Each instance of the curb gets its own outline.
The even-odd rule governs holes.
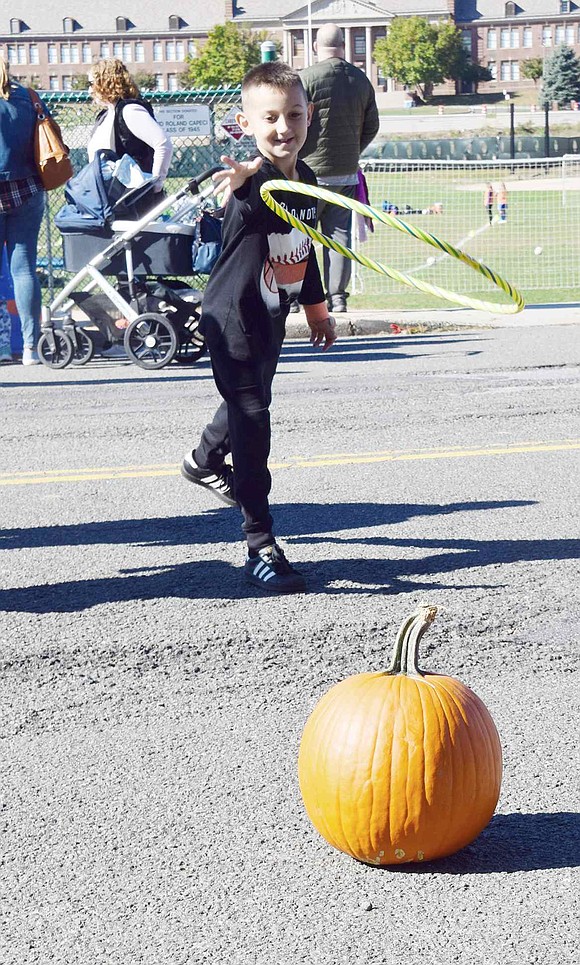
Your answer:
[[[337,335],[341,338],[365,335],[387,335],[400,334],[392,329],[393,324],[406,334],[419,334],[430,331],[449,331],[466,328],[477,329],[512,328],[580,324],[580,306],[576,303],[571,305],[552,306],[544,305],[527,306],[523,311],[515,315],[502,315],[465,309],[424,310],[410,311],[394,309],[388,311],[355,309],[335,315]],[[286,338],[291,339],[309,338],[310,332],[303,312],[289,314],[286,324]]]

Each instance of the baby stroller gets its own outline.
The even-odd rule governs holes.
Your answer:
[[[159,369],[175,359],[182,364],[194,364],[204,352],[205,342],[198,330],[202,293],[174,277],[209,271],[219,252],[220,221],[204,210],[213,191],[211,176],[219,167],[205,171],[172,196],[153,203],[152,182],[127,155],[120,159],[113,152],[103,150],[66,185],[65,204],[54,218],[63,238],[64,268],[76,273],[50,305],[43,307],[38,353],[42,363],[52,368],[87,364],[97,352],[105,357],[113,350],[146,369]],[[143,216],[136,215],[149,201],[154,204]],[[108,276],[116,276],[113,285]],[[199,190],[206,180],[209,185]]]

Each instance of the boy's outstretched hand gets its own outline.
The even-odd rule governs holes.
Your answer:
[[[325,351],[329,349],[337,339],[335,319],[330,316],[328,318],[318,321],[307,321],[311,331],[310,342],[315,347],[322,346],[322,350]]]
[[[250,161],[240,162],[224,154],[220,159],[223,164],[228,165],[226,168],[215,173],[212,178],[216,185],[216,189],[215,193],[223,192],[223,205],[227,202],[233,192],[241,187],[247,179],[255,174],[259,169],[263,162],[263,157],[257,157]]]

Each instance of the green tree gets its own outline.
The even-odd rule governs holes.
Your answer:
[[[188,57],[186,70],[182,76],[183,84],[193,89],[207,89],[219,87],[229,87],[238,85],[248,69],[260,63],[261,59],[260,43],[265,39],[264,33],[255,33],[239,28],[229,20],[224,24],[219,24],[209,31],[207,41],[198,57]]]
[[[133,78],[140,91],[149,92],[156,90],[156,78],[154,74],[144,72],[144,70],[134,73]]]
[[[526,79],[533,79],[535,86],[538,80],[542,78],[544,62],[542,58],[537,57],[533,58],[530,58],[521,62],[520,67],[522,77]]]
[[[410,88],[416,88],[422,97],[429,97],[434,86],[448,78],[459,78],[465,65],[466,55],[460,30],[450,21],[435,25],[420,17],[395,17],[390,25],[388,35],[376,42],[373,53],[374,58],[384,76],[390,76]]]
[[[550,57],[546,58],[544,64],[543,79],[540,99],[543,106],[548,106],[555,102],[560,106],[567,105],[572,100],[580,100],[580,63],[573,50],[567,44],[556,48]]]
[[[81,73],[73,77],[71,87],[72,85],[72,90],[81,91],[85,91],[89,89],[89,76],[85,73]]]
[[[479,83],[488,82],[494,79],[490,70],[467,56],[459,74],[455,79],[460,80],[473,85],[476,93]]]

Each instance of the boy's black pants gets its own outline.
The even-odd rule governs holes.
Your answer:
[[[222,346],[209,348],[215,382],[223,401],[217,410],[212,421],[205,428],[195,452],[195,460],[200,467],[219,471],[227,455],[231,452],[234,469],[235,493],[244,517],[243,527],[250,550],[255,551],[274,543],[268,497],[271,487],[271,477],[268,467],[271,433],[269,408],[271,401],[271,388],[284,335],[284,320],[280,319],[271,349],[266,358],[240,361],[232,358]]]

